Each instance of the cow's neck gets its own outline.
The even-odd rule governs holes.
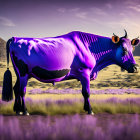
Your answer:
[[[113,60],[112,59],[111,55],[112,51],[110,51],[110,53],[104,55],[99,58],[100,59],[96,61],[96,65],[95,70],[98,71],[99,71],[106,67],[110,65],[115,64]]]
[[[111,39],[110,38],[95,36],[93,36],[93,41],[92,43],[91,41],[89,46],[90,50],[96,61],[96,65],[94,69],[93,68],[93,73],[95,72],[99,73],[97,72],[101,70],[104,68],[109,65],[114,64],[115,64],[115,62],[113,58],[114,58],[114,53],[112,52],[116,49],[114,49],[115,45],[113,44]]]

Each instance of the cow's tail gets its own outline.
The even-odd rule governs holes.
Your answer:
[[[9,101],[13,99],[13,92],[12,79],[12,75],[9,69],[9,58],[10,48],[10,44],[13,40],[13,38],[12,38],[8,40],[6,44],[6,49],[7,63],[7,69],[4,74],[3,83],[2,96],[2,100],[5,101]]]

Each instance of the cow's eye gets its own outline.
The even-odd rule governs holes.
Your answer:
[[[128,53],[127,49],[125,47],[123,50],[123,55],[127,55]]]

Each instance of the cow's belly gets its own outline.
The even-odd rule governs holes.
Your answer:
[[[65,53],[59,54],[55,54],[57,53],[51,54],[51,53],[48,55],[38,55],[34,54],[33,58],[26,61],[29,61],[27,62],[29,69],[29,73],[34,77],[40,81],[45,82],[55,82],[63,80],[67,75],[68,77],[71,68],[72,60],[73,58],[68,55],[64,54]]]
[[[74,55],[70,47],[61,47],[52,49],[48,48],[49,49],[44,50],[44,48],[39,48],[30,50],[30,54],[29,52],[28,49],[29,51],[28,47],[23,47],[21,48],[17,46],[18,47],[11,47],[11,54],[15,57],[16,63],[20,63],[21,61],[27,66],[27,70],[25,71],[32,77],[34,77],[39,80],[45,82],[54,82],[63,80],[64,78],[68,76],[70,71],[72,62],[73,62],[74,56]],[[24,72],[23,77],[25,74]]]
[[[70,72],[70,69],[55,70],[51,71],[46,69],[44,69],[38,66],[34,67],[32,70],[32,74],[31,72],[32,77],[36,78],[37,79],[40,81],[45,82],[56,82],[61,81],[65,79],[69,76]]]

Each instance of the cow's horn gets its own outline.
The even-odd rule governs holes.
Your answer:
[[[122,38],[127,38],[128,36],[127,37],[127,32],[124,28],[125,34],[126,35]]]
[[[118,36],[116,35],[113,33],[114,36]]]

